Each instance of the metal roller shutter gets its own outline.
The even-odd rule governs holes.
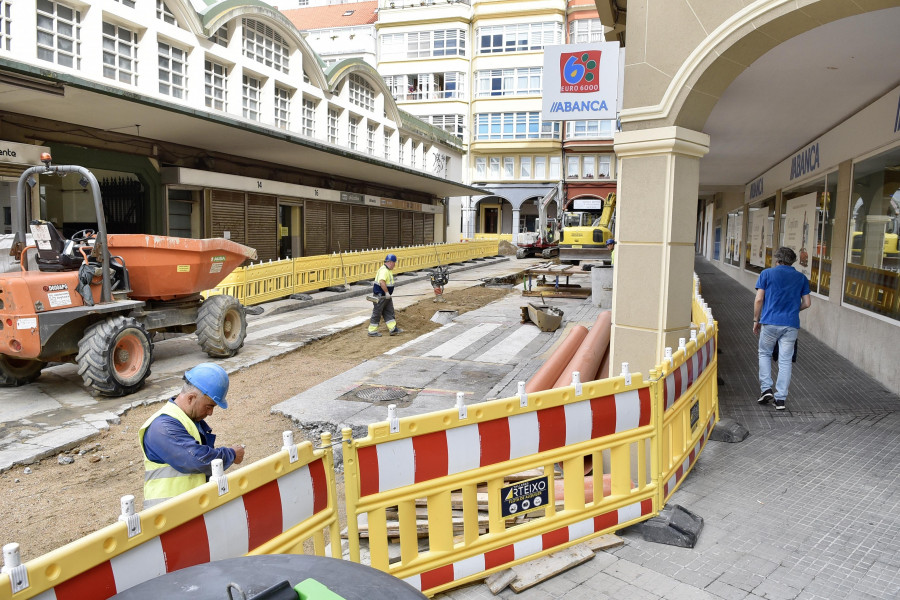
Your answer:
[[[385,210],[384,235],[384,248],[400,247],[400,215],[399,211],[391,210]]]
[[[424,228],[424,214],[414,214],[413,245],[421,245],[425,243]]]
[[[424,214],[424,244],[433,244],[435,239],[434,230],[434,218],[435,218],[433,214]]]
[[[304,229],[305,235],[303,256],[323,255],[327,253],[328,215],[328,206],[325,202],[317,201],[306,201],[304,207]]]
[[[384,242],[385,216],[385,210],[380,208],[370,208],[369,217],[368,242],[368,248],[373,249],[377,249],[385,247]]]
[[[248,227],[247,244],[257,250],[259,260],[278,260],[277,213],[277,197],[249,194],[248,199],[248,206],[247,217]]]
[[[401,219],[400,240],[400,246],[409,246],[413,245],[413,214],[408,212],[401,212],[400,215]]]
[[[237,243],[246,244],[245,229],[245,201],[243,193],[223,190],[215,190],[211,191],[210,214],[210,233],[212,237],[226,237],[224,232],[229,232],[229,238]]]
[[[329,252],[346,252],[350,247],[350,207],[345,205],[332,205],[330,222],[331,226],[331,242]]]
[[[351,206],[351,242],[350,249],[358,251],[369,249],[368,241],[369,233],[369,208],[362,206]]]

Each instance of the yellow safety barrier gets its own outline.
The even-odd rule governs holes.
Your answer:
[[[716,325],[700,294],[696,281],[691,315],[697,332],[643,382],[639,373],[526,395],[522,386],[520,396],[370,425],[367,438],[351,440],[351,430],[345,428],[345,488],[351,561],[360,561],[360,537],[367,537],[372,566],[395,575],[431,595],[656,515],[696,462],[718,418]],[[523,494],[517,509],[534,510],[534,497],[541,501],[538,515],[524,523],[509,521],[509,498],[520,499],[518,484],[505,484],[509,476],[531,471],[531,496]],[[400,538],[400,561],[388,562],[390,538]],[[427,536],[427,550],[420,550],[419,535]],[[417,519],[417,505],[427,508],[422,520]],[[562,506],[556,506],[555,496],[562,495]],[[479,508],[479,489],[486,497]],[[488,514],[479,521],[479,510]]]
[[[512,234],[484,233],[475,233],[472,239],[479,241],[491,240],[492,241],[503,241],[512,242]]]
[[[430,595],[548,553],[569,545],[649,518],[658,511],[656,435],[658,412],[651,397],[651,385],[636,374],[633,384],[621,377],[478,404],[464,409],[454,409],[372,425],[366,438],[352,441],[345,453],[345,483],[351,560],[359,561],[359,521],[365,525],[372,565],[403,579]],[[428,551],[419,551],[416,504],[426,505]],[[503,485],[507,476],[536,469],[530,491]],[[388,537],[400,537],[400,562],[388,563]],[[488,521],[479,523],[478,489],[486,490]],[[541,512],[532,521],[517,523],[506,518],[537,508]],[[398,515],[399,530],[388,531],[387,511]],[[453,508],[463,513],[454,528]],[[344,442],[350,442],[351,430],[343,430]],[[586,481],[592,484],[593,493],[586,497]],[[604,476],[608,477],[608,493],[604,492]],[[563,504],[556,506],[557,488]],[[586,465],[593,469],[586,478]]]
[[[286,297],[290,295],[374,278],[387,253],[397,254],[398,260],[394,270],[395,274],[414,271],[498,255],[498,241],[484,240],[483,241],[433,245],[313,256],[262,263],[236,269],[212,290],[208,290],[204,295],[227,294],[232,295],[245,305],[251,305]]]
[[[322,442],[327,450],[313,449],[311,442],[287,446],[281,451],[221,478],[227,487],[214,480],[145,511],[122,518],[116,523],[40,557],[15,567],[0,576],[0,600],[22,600],[38,596],[60,600],[103,600],[135,585],[172,571],[206,562],[250,554],[303,553],[305,543],[310,541],[314,554],[326,555],[326,532],[333,557],[341,556],[333,463],[330,434],[322,434]]]
[[[371,565],[398,577],[431,595],[607,532],[655,517],[694,466],[718,418],[717,371],[717,326],[694,281],[692,338],[643,378],[637,373],[528,394],[521,383],[518,396],[465,407],[460,396],[457,408],[370,425],[367,437],[353,441],[351,429],[343,429],[347,529],[351,560],[360,562],[360,537],[368,538]],[[0,600],[40,598],[103,600],[125,589],[174,570],[214,560],[252,554],[313,552],[341,557],[338,511],[330,434],[325,433],[318,451],[308,441],[296,446],[286,437],[284,450],[255,463],[103,529],[23,565],[5,564],[0,580]],[[399,538],[400,561],[389,562],[389,539]],[[326,257],[320,265],[306,273],[329,271]]]

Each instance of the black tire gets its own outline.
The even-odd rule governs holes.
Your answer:
[[[116,315],[94,324],[88,328],[79,343],[79,350],[76,360],[79,367],[78,372],[82,377],[85,385],[97,394],[107,396],[121,396],[133,393],[143,386],[145,380],[150,374],[153,346],[148,333],[140,322],[133,318]]]
[[[0,355],[0,386],[5,387],[16,387],[30,383],[37,379],[46,363],[40,360],[26,359],[22,359]]]
[[[246,337],[247,329],[246,317],[243,307],[237,299],[229,295],[214,295],[204,301],[199,310],[197,325],[197,335],[200,348],[211,357],[218,358],[227,358],[235,355],[243,345]]]

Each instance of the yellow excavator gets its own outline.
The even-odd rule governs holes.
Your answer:
[[[559,244],[559,258],[561,262],[567,262],[576,263],[580,261],[606,259],[610,259],[610,251],[605,248],[606,240],[613,237],[612,229],[614,225],[614,221],[616,202],[616,193],[610,193],[600,212],[591,209],[568,211],[564,212],[562,217]],[[578,200],[574,200],[572,205],[578,207]]]

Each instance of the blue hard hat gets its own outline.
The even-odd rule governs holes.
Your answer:
[[[615,239],[611,238],[610,238],[606,240],[606,245],[612,244],[616,244],[617,243]]]
[[[394,254],[388,254],[385,258],[385,262],[397,262],[397,256]]]
[[[228,407],[226,397],[229,386],[229,378],[225,370],[219,365],[212,363],[202,363],[187,371],[184,375],[184,379],[214,401],[220,407],[224,409]]]

